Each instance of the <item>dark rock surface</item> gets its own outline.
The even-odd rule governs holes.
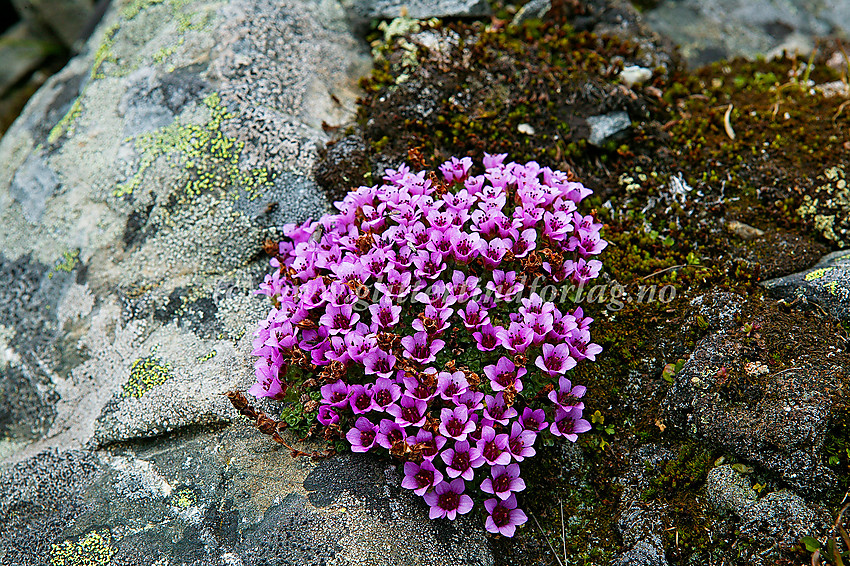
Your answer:
[[[764,285],[772,295],[790,302],[800,300],[819,304],[824,309],[840,320],[850,321],[850,251],[843,250],[831,253],[821,258],[819,262],[810,268],[800,272],[765,281]]]
[[[801,351],[794,367],[772,372],[765,361],[751,358],[751,351],[735,333],[717,332],[701,341],[674,380],[663,402],[664,422],[689,436],[722,448],[779,475],[789,485],[810,494],[831,489],[835,484],[835,474],[824,465],[823,445],[832,416],[845,401],[846,392],[841,388],[846,368],[816,354]]]

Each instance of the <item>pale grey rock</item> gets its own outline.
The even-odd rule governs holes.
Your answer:
[[[807,0],[800,2],[789,0],[716,0],[709,2],[698,0],[666,1],[644,14],[647,23],[657,32],[669,37],[681,47],[682,54],[693,67],[722,59],[743,56],[751,58],[784,48],[793,49],[808,45],[814,37],[832,34],[847,36],[850,32],[850,3],[832,0]]]
[[[587,122],[590,128],[590,133],[588,137],[588,142],[593,145],[600,146],[604,144],[618,134],[628,129],[631,125],[631,121],[627,112],[623,111],[618,111],[602,115],[593,116],[587,117]]]
[[[431,522],[421,499],[401,489],[391,464],[371,457],[340,457],[316,463],[298,459],[241,421],[222,393],[249,386],[254,378],[250,353],[253,327],[269,310],[269,302],[251,293],[268,269],[261,242],[280,234],[283,224],[321,216],[329,204],[312,177],[318,146],[328,140],[322,124],[340,125],[354,117],[358,79],[370,66],[367,48],[349,28],[349,15],[339,2],[230,0],[115,1],[85,48],[39,90],[0,142],[0,377],[0,524],[0,563],[51,564],[63,558],[83,560],[84,548],[95,548],[115,564],[146,565],[164,556],[170,564],[493,564],[481,522],[472,516],[456,523]]]
[[[415,19],[422,19],[452,17],[476,17],[485,16],[491,14],[490,5],[486,0],[342,0],[343,5],[355,18],[376,19],[391,19],[403,16]]]

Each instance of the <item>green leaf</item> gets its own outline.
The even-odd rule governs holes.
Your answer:
[[[800,540],[805,547],[808,552],[814,552],[820,549],[821,545],[819,541],[813,537],[809,536],[805,536]]]

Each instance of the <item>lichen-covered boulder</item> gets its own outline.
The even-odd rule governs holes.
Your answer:
[[[844,321],[850,321],[850,250],[843,250],[826,255],[815,265],[807,270],[763,282],[764,286],[776,297],[784,299],[789,302],[796,300],[817,303],[837,318]]]
[[[482,530],[475,518],[449,526],[428,521],[427,508],[403,489],[387,463],[367,458],[338,458],[317,463],[296,459],[244,423],[230,424],[235,413],[222,392],[252,383],[250,331],[269,305],[251,292],[267,269],[261,243],[279,234],[282,224],[318,216],[329,205],[311,176],[318,146],[328,140],[323,127],[342,124],[353,116],[359,76],[369,69],[368,49],[349,29],[349,15],[339,2],[229,0],[129,0],[114,2],[84,50],[38,92],[0,143],[0,412],[0,523],[0,562],[15,564],[150,564],[155,562],[213,564],[489,564],[492,560]]]

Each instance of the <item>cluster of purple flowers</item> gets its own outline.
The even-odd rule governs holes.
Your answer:
[[[299,226],[289,225],[270,273],[257,291],[272,298],[274,306],[253,337],[257,383],[249,391],[255,396],[285,399],[289,385],[320,389],[317,418],[330,434],[337,430],[357,453],[381,448],[405,462],[403,486],[422,496],[430,507],[430,517],[452,519],[473,509],[468,486],[485,493],[486,530],[509,536],[528,518],[517,506],[516,493],[526,488],[518,464],[535,454],[534,443],[542,432],[574,441],[591,426],[583,417],[585,387],[572,384],[566,374],[584,359],[593,361],[602,348],[590,341],[590,320],[579,307],[569,312],[526,287],[527,276],[545,277],[548,282],[584,284],[598,275],[602,263],[592,258],[606,247],[595,218],[578,213],[577,204],[592,192],[562,173],[534,163],[504,163],[505,155],[484,155],[482,174],[473,174],[471,158],[453,158],[439,168],[443,178],[404,167],[387,171],[382,185],[357,188],[335,205],[339,212]]]

